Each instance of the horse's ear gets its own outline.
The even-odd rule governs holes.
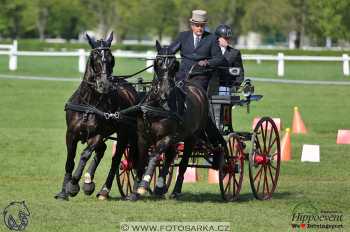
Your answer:
[[[181,43],[179,42],[178,42],[175,44],[170,46],[170,50],[171,54],[175,54],[180,48]]]
[[[156,49],[158,53],[159,53],[162,48],[158,40],[156,40]]]
[[[95,39],[90,37],[88,34],[89,33],[86,33],[86,37],[92,49],[94,49],[96,47],[96,43]]]
[[[109,36],[107,40],[106,41],[108,47],[110,47],[113,40],[113,31],[112,31]]]

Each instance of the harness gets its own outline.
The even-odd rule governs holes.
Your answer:
[[[151,119],[156,118],[164,118],[179,121],[181,125],[183,121],[181,116],[176,112],[171,111],[165,104],[168,99],[160,99],[160,103],[161,107],[152,106],[145,103],[145,100],[150,97],[151,93],[157,95],[158,91],[158,88],[153,88],[153,91],[150,91],[137,105],[121,110],[114,112],[105,112],[97,108],[97,106],[93,106],[88,104],[78,104],[71,102],[66,102],[64,110],[69,111],[67,110],[83,113],[84,115],[93,114],[104,120],[111,120],[117,122],[130,124],[135,125],[136,121],[135,117],[128,116],[128,114],[141,111],[143,114],[143,119],[146,126],[146,130],[148,134],[150,133]],[[107,78],[113,82],[118,82],[119,80],[113,78],[119,78],[126,79],[136,75],[154,66],[155,65],[151,65],[131,75],[113,76]],[[181,81],[176,83],[174,87],[180,90],[184,94],[186,94],[183,88],[184,82]],[[88,82],[90,81],[82,80],[91,87],[95,87],[96,83]],[[108,47],[99,47],[93,50],[102,50],[109,49]],[[173,55],[157,55],[157,57],[173,57]]]
[[[114,113],[112,113],[104,112],[95,107],[90,105],[80,104],[76,104],[71,102],[67,102],[64,109],[65,111],[69,110],[77,112],[84,113],[84,115],[93,114],[105,120],[114,120],[118,122],[129,123],[136,120],[132,117],[127,116],[124,114],[122,114],[122,111],[118,111]]]

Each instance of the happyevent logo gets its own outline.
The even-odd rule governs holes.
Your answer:
[[[343,216],[342,212],[338,211],[320,210],[313,205],[310,201],[297,204],[294,208],[292,212],[291,221],[292,221],[291,225],[293,229],[300,230],[315,230],[320,231],[320,229],[344,229],[343,222]]]

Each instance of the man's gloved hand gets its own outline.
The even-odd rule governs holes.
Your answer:
[[[198,65],[204,67],[208,66],[209,64],[208,60],[204,59],[206,60],[202,60],[198,62]]]

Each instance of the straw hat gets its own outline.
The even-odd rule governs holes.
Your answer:
[[[190,22],[195,23],[207,23],[207,12],[203,10],[193,10],[192,13],[192,19],[191,17]]]

